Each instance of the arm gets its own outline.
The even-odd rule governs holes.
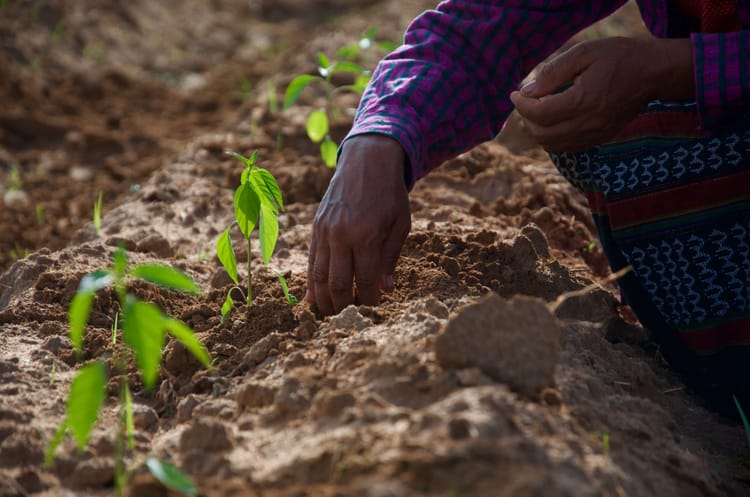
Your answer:
[[[440,4],[437,10],[425,12],[409,26],[404,45],[380,63],[362,100],[352,131],[341,147],[335,174],[319,207],[313,224],[308,265],[307,300],[316,305],[323,314],[338,312],[351,303],[374,305],[378,303],[381,290],[393,289],[393,274],[401,248],[410,228],[407,188],[441,162],[498,133],[512,108],[508,94],[516,88],[525,74],[575,32],[619,7],[625,0],[596,1],[576,0],[449,0]]]
[[[579,30],[616,10],[625,1],[541,0],[471,1],[448,0],[440,4],[437,9],[423,13],[408,28],[403,45],[380,63],[362,100],[349,137],[367,133],[385,134],[400,142],[408,158],[407,177],[408,186],[445,160],[498,133],[513,107],[508,96],[532,68]]]

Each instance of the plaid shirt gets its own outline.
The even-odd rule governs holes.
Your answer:
[[[434,10],[423,12],[407,29],[403,44],[379,64],[363,97],[349,137],[367,133],[379,133],[393,137],[401,143],[410,159],[406,174],[408,187],[444,161],[497,134],[513,108],[508,95],[535,66],[577,32],[621,7],[626,1],[546,0],[446,0]],[[694,22],[681,13],[677,2],[665,0],[637,0],[645,25],[655,36],[676,38],[691,37],[694,51],[696,98],[702,124],[705,129],[712,129],[740,114],[745,115],[750,107],[750,30],[713,34],[695,33]],[[737,0],[738,13],[743,30],[750,28],[750,0]]]

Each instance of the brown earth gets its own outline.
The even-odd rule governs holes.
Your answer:
[[[375,24],[383,38],[397,39],[411,17],[431,4],[426,1],[180,1],[148,2],[9,0],[0,9],[0,264],[0,496],[113,496],[113,433],[116,399],[114,386],[88,449],[78,454],[68,438],[50,469],[42,465],[45,446],[63,416],[68,385],[76,367],[96,357],[111,357],[110,327],[117,308],[113,295],[103,291],[96,299],[81,360],[70,351],[66,310],[83,274],[107,266],[118,244],[124,244],[133,260],[166,262],[189,273],[204,289],[197,298],[137,283],[132,290],[192,326],[215,360],[213,371],[203,371],[179,344],[168,343],[156,393],[147,393],[135,374],[128,376],[136,397],[136,446],[131,463],[150,453],[171,461],[193,476],[204,496],[476,495],[555,496],[750,495],[749,453],[742,425],[709,412],[662,360],[646,331],[626,318],[611,284],[562,300],[558,298],[608,275],[585,204],[516,126],[499,142],[486,143],[448,163],[417,185],[411,196],[413,224],[396,276],[396,289],[378,308],[350,307],[337,316],[320,320],[306,304],[286,305],[274,276],[254,260],[255,303],[221,324],[218,311],[230,285],[212,251],[217,236],[231,220],[231,195],[240,167],[222,151],[260,152],[261,163],[279,178],[287,206],[272,266],[286,275],[293,294],[304,295],[307,244],[314,212],[331,176],[303,134],[304,111],[320,104],[320,95],[308,91],[296,108],[277,113],[269,109],[269,92],[280,91],[297,74],[314,71],[317,51],[332,52]],[[132,496],[170,495],[140,467],[127,489]],[[639,27],[632,4],[627,12],[592,31],[601,34],[631,33]],[[105,214],[100,235],[91,227],[92,203],[103,191]]]

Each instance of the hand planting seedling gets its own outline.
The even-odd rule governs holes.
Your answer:
[[[265,169],[255,165],[258,154],[257,150],[248,158],[234,152],[226,152],[243,162],[245,167],[241,175],[240,184],[234,193],[234,204],[235,220],[218,238],[216,248],[217,256],[235,285],[229,290],[221,309],[222,323],[234,308],[232,292],[236,290],[242,294],[248,306],[252,304],[252,253],[251,234],[257,225],[263,264],[268,265],[278,238],[279,228],[277,216],[283,209],[283,202],[280,189],[273,175]],[[239,286],[239,281],[236,256],[231,239],[230,232],[233,225],[238,226],[247,246],[247,271],[248,275],[246,293]],[[296,303],[296,298],[288,292],[286,281],[280,273],[274,271],[282,287],[285,297],[289,303]]]
[[[155,264],[139,264],[129,269],[126,252],[121,248],[115,252],[112,268],[87,274],[81,281],[68,310],[71,342],[78,355],[82,353],[84,334],[96,291],[113,286],[121,309],[116,315],[112,329],[113,346],[117,344],[118,318],[122,325],[121,337],[127,348],[114,348],[112,364],[120,379],[117,428],[115,442],[115,486],[120,496],[128,475],[124,461],[126,448],[134,449],[134,422],[132,397],[126,374],[128,361],[133,358],[147,390],[151,391],[157,380],[167,333],[180,342],[206,367],[210,369],[211,361],[207,351],[194,334],[193,330],[183,322],[165,315],[158,306],[140,300],[128,292],[128,282],[138,279],[170,289],[197,294],[199,289],[192,279],[181,272],[165,265]],[[66,415],[48,446],[45,463],[52,464],[57,447],[68,433],[72,435],[80,452],[85,449],[105,399],[107,379],[107,368],[103,360],[97,360],[79,368],[71,384],[66,407]],[[172,465],[154,458],[147,458],[143,461],[156,478],[169,488],[190,496],[198,494],[196,488],[185,475]]]
[[[390,42],[375,42],[376,29],[370,28],[358,42],[341,48],[337,52],[335,57],[332,61],[323,53],[318,54],[318,75],[303,74],[294,78],[287,87],[285,93],[283,108],[286,109],[295,103],[304,89],[315,82],[324,88],[326,97],[325,106],[312,112],[308,117],[306,125],[306,132],[311,141],[315,143],[320,143],[320,154],[327,167],[331,168],[335,167],[338,144],[330,137],[330,123],[335,115],[340,114],[340,110],[334,106],[336,95],[342,92],[352,92],[360,96],[369,82],[372,72],[356,62],[361,52],[376,46],[388,51],[392,50],[397,46]],[[354,83],[336,87],[332,81],[333,76],[342,73],[350,73],[354,75]]]

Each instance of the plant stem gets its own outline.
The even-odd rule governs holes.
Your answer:
[[[247,302],[248,308],[253,301],[253,279],[252,266],[252,256],[250,250],[251,246],[250,237],[247,240]]]
[[[124,463],[125,441],[127,428],[126,427],[125,396],[125,388],[127,388],[127,380],[121,376],[119,381],[120,385],[119,400],[117,419],[117,432],[115,438],[115,485],[117,497],[122,497],[126,478]]]

